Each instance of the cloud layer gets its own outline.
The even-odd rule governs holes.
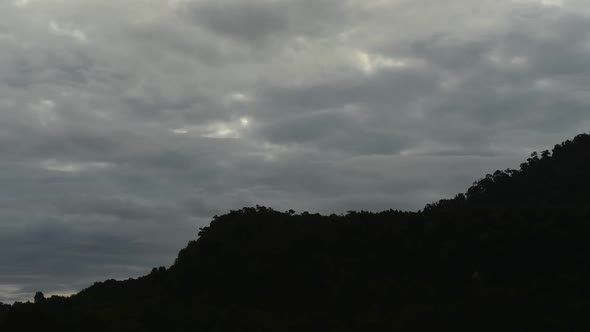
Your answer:
[[[532,150],[545,149],[590,127],[590,8],[581,0],[468,1],[398,0],[176,0],[84,1],[62,0],[18,0],[0,2],[0,232],[0,302],[30,299],[35,290],[61,294],[75,292],[99,279],[138,276],[155,266],[170,265],[177,251],[215,214],[256,204],[287,210],[341,213],[353,209],[419,209],[425,204],[463,190],[478,177],[497,168],[516,167]]]

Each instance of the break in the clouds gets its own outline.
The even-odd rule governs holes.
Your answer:
[[[445,1],[423,0],[122,0],[5,0],[0,5],[0,301],[30,299],[35,290],[57,295],[74,292],[100,279],[138,276],[155,266],[171,264],[176,253],[213,215],[255,204],[271,206],[275,209],[338,213],[354,209],[419,209],[425,204],[461,191],[483,174],[498,168],[516,167],[533,150],[545,148],[587,130],[590,124],[590,6],[583,0],[455,0]]]

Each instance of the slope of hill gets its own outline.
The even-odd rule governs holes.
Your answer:
[[[547,150],[540,153],[533,153],[527,161],[521,164],[519,170],[513,170],[497,171],[476,182],[463,194],[458,194],[454,199],[441,201],[427,206],[425,210],[434,210],[474,208],[479,209],[531,209],[552,207],[557,208],[574,208],[585,207],[590,200],[590,138],[589,134],[583,134],[555,146],[551,152]]]
[[[246,208],[214,218],[209,226],[200,230],[198,239],[189,243],[169,269],[159,268],[139,279],[100,282],[69,298],[54,297],[12,306],[0,306],[0,330],[92,331],[397,331],[457,330],[482,331],[536,331],[581,330],[590,326],[586,318],[590,303],[590,241],[590,209],[587,203],[589,197],[590,135],[581,135],[539,155],[535,154],[517,170],[499,171],[477,182],[464,194],[429,205],[421,212],[384,211],[379,213],[359,212],[326,216],[306,213],[280,212],[264,207]]]

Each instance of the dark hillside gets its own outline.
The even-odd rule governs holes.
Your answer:
[[[52,297],[39,302],[0,308],[0,331],[32,330],[61,331],[418,331],[440,330],[489,331],[582,331],[590,327],[587,315],[590,309],[590,206],[586,203],[590,193],[590,136],[582,135],[555,147],[553,151],[534,155],[518,170],[497,172],[477,182],[465,194],[427,206],[423,212],[384,211],[379,213],[361,212],[324,216],[318,214],[283,212],[264,207],[246,208],[217,217],[198,233],[198,239],[189,243],[169,269],[158,268],[140,279],[100,282],[69,298]]]

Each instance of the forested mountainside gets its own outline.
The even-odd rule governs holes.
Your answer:
[[[262,206],[246,208],[215,217],[179,255],[171,268],[154,268],[150,274],[137,279],[99,282],[69,298],[36,296],[35,302],[0,306],[0,331],[381,331],[463,330],[468,331],[568,331],[589,329],[587,314],[590,310],[590,180],[590,136],[584,134],[531,157],[517,170],[498,171],[478,181],[462,195],[430,204],[420,212],[385,211],[378,213],[351,211],[344,215],[297,214],[293,211],[281,212]]]

